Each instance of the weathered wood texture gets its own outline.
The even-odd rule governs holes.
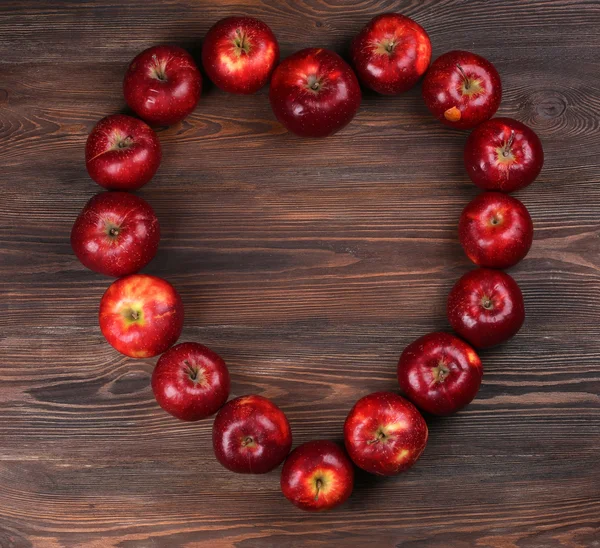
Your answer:
[[[600,282],[600,3],[593,1],[419,2],[295,0],[227,1],[0,1],[0,483],[0,547],[5,548],[287,546],[587,547],[600,545]],[[379,479],[359,473],[352,501],[331,514],[307,515],[293,508],[280,494],[278,470],[261,478],[227,474],[213,458],[210,442],[211,421],[185,425],[159,410],[148,385],[155,360],[125,359],[104,342],[97,325],[97,302],[110,281],[83,269],[71,252],[68,235],[80,207],[100,189],[88,178],[83,161],[85,137],[99,117],[124,110],[121,83],[127,62],[141,49],[160,42],[176,42],[198,53],[203,35],[215,21],[231,13],[258,16],[270,24],[281,42],[282,56],[314,44],[345,52],[351,38],[369,18],[388,9],[411,15],[430,32],[435,57],[450,49],[472,49],[493,61],[502,75],[505,93],[499,113],[530,123],[543,140],[548,161],[538,182],[518,194],[530,210],[537,228],[532,252],[512,273],[525,291],[528,318],[522,332],[507,345],[482,353],[486,373],[478,399],[457,417],[429,421],[431,442],[416,468],[397,478]],[[304,141],[286,133],[271,116],[266,89],[253,97],[230,97],[208,85],[198,108],[187,121],[159,132],[165,158],[156,178],[139,193],[157,209],[164,235],[159,252],[147,271],[168,278],[181,292],[187,312],[183,340],[201,341],[218,351],[231,367],[233,395],[255,392],[274,398],[290,417],[296,444],[315,438],[340,439],[343,419],[354,401],[369,391],[396,388],[395,370],[398,353],[414,338],[434,329],[448,329],[443,307],[449,287],[470,267],[456,239],[459,211],[477,192],[467,179],[461,160],[466,133],[445,129],[427,114],[418,88],[397,99],[366,93],[361,111],[348,129],[324,141]]]

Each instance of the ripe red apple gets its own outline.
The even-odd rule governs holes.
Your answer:
[[[143,358],[155,356],[165,351],[175,343],[181,334],[183,323],[183,306],[180,296],[170,283],[158,277],[141,274],[134,274],[115,280],[104,293],[100,303],[99,320],[101,330],[105,338],[116,350],[130,357]]]
[[[472,347],[454,335],[441,332],[434,332],[419,338],[406,347],[401,356],[398,364],[397,373],[401,390],[417,407],[434,415],[446,416],[454,413],[466,406],[474,399],[480,387],[483,371],[481,360]]]
[[[256,395],[246,395],[230,401],[222,407],[215,419],[213,426],[213,447],[217,460],[226,468],[234,472],[260,474],[269,472],[283,462],[290,450],[292,442],[291,430],[285,414],[272,402],[266,398]]]
[[[427,32],[417,23],[408,17],[394,13],[387,13],[375,17],[365,26],[352,42],[351,51],[352,62],[358,77],[364,85],[381,94],[396,95],[408,90],[414,86],[427,70],[431,59],[431,44]]]
[[[202,86],[201,75],[191,55],[181,47],[170,45],[159,45],[147,49],[136,56],[130,64],[124,77],[123,90],[125,99],[129,107],[139,116],[151,124],[160,125],[172,125],[186,118],[195,108],[200,98]]]
[[[447,306],[447,313],[450,323],[455,331],[474,346],[478,348],[487,348],[502,343],[516,334],[522,326],[525,316],[524,300],[520,288],[511,276],[502,271],[480,268],[467,273],[460,278],[449,294]]]
[[[89,200],[75,221],[71,233],[71,245],[77,257],[84,266],[96,272],[109,276],[120,277],[137,272],[149,263],[156,254],[160,238],[160,230],[158,220],[150,205],[140,197],[124,192],[105,192],[97,195]]]
[[[325,49],[309,48],[297,52],[283,61],[275,70],[271,80],[269,97],[272,109],[278,120],[290,131],[302,137],[324,137],[335,133],[347,125],[352,119],[360,106],[361,98],[360,84],[350,66],[338,54]]]
[[[158,403],[163,409],[177,418],[187,421],[196,421],[207,417],[217,412],[226,401],[229,395],[230,381],[228,370],[224,361],[220,356],[207,347],[197,343],[189,342],[179,344],[166,351],[159,359],[153,372],[151,384],[153,392]]]
[[[100,120],[88,137],[85,150],[86,168],[91,178],[101,186],[108,189],[123,190],[135,190],[141,187],[151,180],[160,165],[161,157],[161,148],[159,140],[154,131],[146,124],[140,120],[126,115],[111,115]]]
[[[279,59],[279,47],[276,37],[268,26],[262,21],[249,17],[228,17],[217,22],[208,32],[204,40],[202,50],[202,63],[207,74],[215,85],[226,92],[240,94],[253,94],[266,85]]]
[[[358,400],[347,416],[344,426],[345,445],[350,457],[357,466],[373,474],[386,475],[393,475],[403,471],[414,465],[426,446],[428,435],[427,425],[418,410],[407,400],[391,392],[375,392]]]
[[[446,125],[460,129],[470,129],[492,117],[497,110],[500,104],[502,93],[501,81],[498,72],[492,64],[481,56],[465,51],[451,51],[444,54],[434,61],[427,73],[423,82],[422,91],[424,100],[426,105],[433,115]]]
[[[524,205],[516,198],[497,192],[484,192],[471,201],[464,209],[460,217],[459,226],[459,240],[467,256],[476,264],[484,267],[504,269],[515,265],[526,256],[531,246],[533,238],[533,224],[529,213]]]
[[[467,172],[472,181],[479,187],[485,190],[495,190],[505,192],[513,192],[528,186],[537,178],[543,166],[544,156],[542,145],[540,139],[532,129],[516,120],[508,118],[494,118],[483,123],[473,130],[467,140],[464,151],[464,161]]]
[[[309,511],[320,511],[332,509],[346,501],[352,493],[354,480],[354,471],[353,466],[343,450],[336,443],[326,440],[319,440],[306,443],[298,447],[288,456],[283,467],[280,481],[283,494],[288,500],[301,509]]]

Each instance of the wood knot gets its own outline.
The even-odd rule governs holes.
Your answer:
[[[561,117],[566,110],[568,103],[567,98],[561,93],[557,91],[541,91],[533,94],[528,101],[533,107],[536,116],[542,119],[547,120],[555,119]]]

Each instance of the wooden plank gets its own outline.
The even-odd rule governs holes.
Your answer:
[[[600,77],[598,72],[600,9],[596,2],[557,0],[485,2],[326,2],[322,0],[258,2],[155,0],[145,2],[4,0],[0,7],[0,359],[0,547],[24,547],[371,546],[589,547],[599,543],[600,481],[597,466],[600,437],[600,261],[598,251],[600,228]],[[120,84],[127,63],[140,49],[159,42],[178,42],[198,55],[203,34],[217,19],[234,13],[263,17],[278,35],[284,56],[312,44],[345,52],[351,38],[371,16],[387,10],[398,10],[417,19],[431,34],[435,57],[448,49],[471,49],[490,58],[501,72],[505,91],[500,113],[529,123],[543,139],[547,162],[538,182],[518,194],[533,215],[536,231],[534,245],[526,260],[512,270],[526,297],[527,321],[520,335],[501,347],[483,352],[485,383],[473,404],[452,419],[428,419],[431,441],[415,469],[386,480],[359,473],[352,500],[331,514],[305,515],[288,504],[280,493],[278,471],[259,478],[227,474],[213,458],[210,440],[211,420],[184,425],[158,409],[148,383],[155,360],[127,360],[105,343],[97,326],[97,303],[110,280],[85,270],[72,254],[67,237],[80,207],[99,190],[84,171],[83,148],[88,133],[100,116],[124,110]],[[205,342],[225,358],[232,372],[232,396],[253,392],[273,398],[288,413],[296,444],[320,437],[341,441],[341,425],[352,403],[369,391],[395,389],[395,361],[405,345],[430,330],[448,329],[443,302],[454,281],[470,267],[457,242],[456,225],[461,209],[477,192],[464,173],[461,156],[466,134],[443,128],[427,114],[418,88],[397,99],[365,93],[360,113],[346,130],[324,141],[304,141],[286,133],[271,115],[266,89],[251,97],[229,97],[208,84],[198,109],[185,122],[159,131],[165,157],[156,178],[139,192],[157,210],[164,235],[158,255],[146,271],[168,278],[181,292],[187,313],[183,339]]]

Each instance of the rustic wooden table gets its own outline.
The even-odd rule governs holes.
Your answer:
[[[0,547],[298,547],[302,546],[585,547],[600,546],[600,397],[600,65],[600,4],[591,1],[421,2],[293,0],[243,2],[174,0],[114,1],[1,0],[0,7],[0,477]],[[210,419],[193,425],[176,421],[157,407],[148,383],[155,360],[130,360],[116,353],[102,338],[97,323],[98,302],[110,280],[83,269],[71,252],[68,233],[79,210],[100,188],[88,178],[83,159],[86,136],[99,117],[124,110],[121,82],[127,63],[140,50],[160,42],[176,42],[198,53],[203,35],[216,20],[235,13],[264,18],[279,38],[283,57],[312,44],[345,52],[353,35],[373,16],[388,9],[414,16],[430,33],[435,57],[449,49],[470,49],[492,60],[502,75],[505,92],[499,113],[529,123],[543,139],[547,160],[540,180],[517,195],[531,211],[537,230],[528,258],[511,271],[525,293],[528,318],[521,334],[504,346],[483,353],[484,383],[476,401],[453,419],[428,419],[431,440],[417,467],[399,477],[382,479],[359,473],[351,501],[331,514],[308,515],[296,510],[280,495],[278,471],[257,478],[226,473],[212,456]],[[228,96],[207,84],[198,109],[185,122],[159,131],[165,154],[158,176],[139,193],[157,210],[164,232],[160,250],[147,271],[168,278],[182,294],[187,315],[183,339],[206,343],[226,359],[232,375],[232,396],[256,392],[272,398],[288,413],[296,445],[314,438],[341,439],[342,420],[355,400],[373,390],[396,389],[396,361],[405,344],[428,331],[448,329],[443,306],[450,287],[470,266],[456,239],[459,211],[477,192],[466,176],[461,159],[466,133],[444,128],[427,114],[418,88],[395,99],[365,93],[362,109],[348,129],[324,141],[301,140],[285,132],[271,114],[266,89],[251,97]]]

